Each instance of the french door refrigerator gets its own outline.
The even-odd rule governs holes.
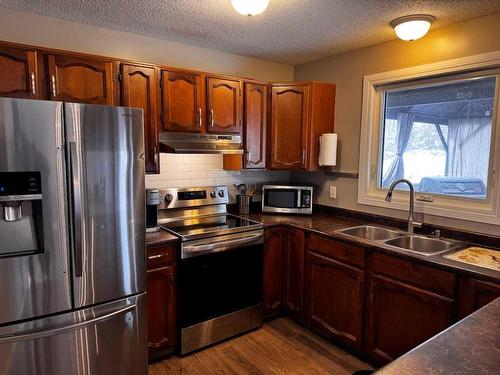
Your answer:
[[[109,374],[147,374],[145,290],[145,218],[143,129],[142,110],[116,107],[45,101],[0,98],[0,374],[30,375]]]

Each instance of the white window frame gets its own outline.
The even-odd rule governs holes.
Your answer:
[[[384,97],[382,87],[401,84],[407,82],[410,88],[412,81],[416,81],[466,73],[491,70],[500,68],[500,50],[488,53],[376,74],[364,76],[363,83],[363,91],[358,188],[358,204],[408,211],[408,191],[394,191],[392,202],[385,202],[385,196],[388,188],[378,188],[378,176],[381,161],[380,144],[383,127],[383,113]],[[490,167],[488,183],[488,195],[486,200],[446,196],[435,194],[424,194],[432,197],[432,202],[420,200],[426,198],[417,192],[417,204],[419,212],[430,215],[500,225],[500,73],[497,79],[494,108],[492,116],[492,134],[490,154]]]

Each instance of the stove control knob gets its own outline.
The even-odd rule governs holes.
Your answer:
[[[224,190],[219,190],[218,193],[219,197],[223,198],[224,196]]]
[[[169,193],[168,192],[165,196],[165,198],[164,198],[166,202],[171,202],[173,199],[173,195]]]
[[[210,193],[210,197],[212,198],[216,198],[216,195],[215,191],[211,191]]]

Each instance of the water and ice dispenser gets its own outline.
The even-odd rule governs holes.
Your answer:
[[[0,230],[5,240],[0,247],[0,255],[8,255],[21,252],[33,252],[40,251],[43,245],[42,216],[42,203],[41,172],[0,172]]]

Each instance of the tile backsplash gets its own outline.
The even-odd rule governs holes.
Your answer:
[[[154,175],[146,175],[146,188],[189,187],[219,185],[227,185],[229,189],[231,202],[235,202],[235,196],[237,192],[235,184],[246,183],[250,189],[256,186],[257,188],[266,183],[290,183],[290,173],[285,171],[262,171],[258,170],[254,171],[250,170],[240,171],[225,171],[223,168],[223,155],[177,154],[170,154],[160,153],[160,174]],[[254,201],[260,201],[260,195],[254,196]]]

